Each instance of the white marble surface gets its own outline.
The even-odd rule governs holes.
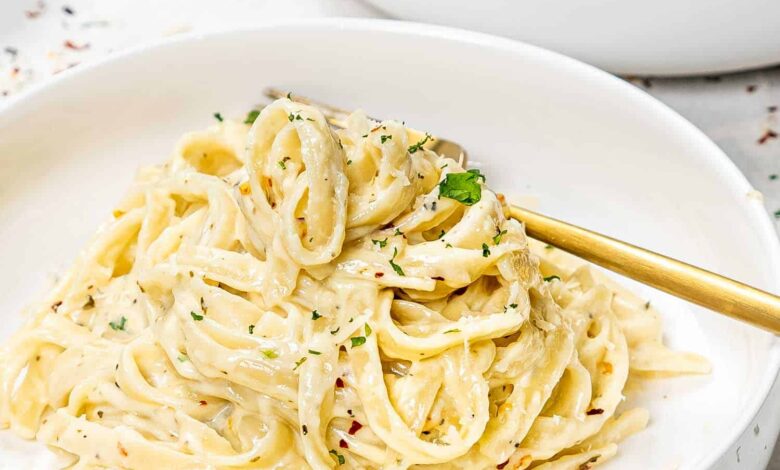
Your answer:
[[[206,0],[114,0],[64,0],[50,1],[28,0],[6,0],[0,3],[0,108],[6,98],[69,67],[78,66],[130,46],[155,41],[167,36],[189,31],[202,32],[251,26],[270,19],[334,16],[380,16],[378,11],[357,0],[223,0],[219,2]],[[780,67],[762,70],[705,78],[651,79],[627,78],[632,82],[675,109],[701,129],[727,153],[763,197],[767,210],[780,222],[780,135],[780,104]],[[776,449],[768,470],[780,470],[780,449]]]

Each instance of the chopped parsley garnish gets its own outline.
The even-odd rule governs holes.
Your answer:
[[[339,465],[344,465],[345,463],[345,457],[337,452],[336,450],[331,449],[329,452],[338,462]]]
[[[408,153],[413,154],[423,149],[423,145],[429,141],[427,140],[431,140],[433,139],[431,135],[427,133],[426,133],[424,138],[408,148]]]
[[[491,253],[489,248],[487,244],[483,242],[482,247],[482,256],[485,257],[489,257]]]
[[[548,244],[544,246],[545,250],[551,250],[555,248],[551,245]]]
[[[449,243],[446,243],[445,246],[445,248],[451,248],[454,246]]]
[[[352,164],[352,160],[350,158],[348,161],[347,159],[346,165],[348,165],[348,166]]]
[[[443,332],[444,334],[453,333],[461,332],[461,330],[456,328],[455,329],[451,329]]]
[[[190,312],[193,319],[193,320],[198,321],[199,321],[203,320],[204,316],[196,313],[197,312],[192,311]]]
[[[260,112],[259,110],[251,110],[247,115],[244,121],[245,124],[253,124],[257,118],[259,116]]]
[[[496,231],[498,232],[493,238],[494,244],[497,245],[499,244],[504,234],[505,235],[507,232],[507,230],[500,230]]]
[[[334,335],[338,333],[340,329],[340,326],[335,329],[336,330],[332,330],[331,329],[330,334]]]
[[[180,354],[177,358],[178,361],[183,363],[184,362],[188,361],[188,356],[185,354]]]
[[[351,342],[351,347],[354,348],[363,345],[366,341],[366,337],[360,336],[356,337],[354,337],[350,338]]]
[[[403,232],[402,232],[397,228],[396,227],[394,234],[396,236],[403,236]]]
[[[113,330],[118,331],[125,331],[126,320],[127,321],[126,317],[122,316],[119,322],[109,322],[109,325]]]
[[[769,177],[770,180],[776,180],[778,179],[778,175],[776,174],[770,174]]]
[[[397,248],[394,247],[394,250],[393,255],[390,261],[389,262],[390,265],[397,274],[401,276],[405,276],[405,274],[403,270],[399,265],[394,262],[394,260],[397,254]]]
[[[553,280],[561,280],[561,278],[560,277],[556,275],[551,275],[553,276],[544,277],[544,281],[546,282],[550,282]]]
[[[292,122],[295,120],[303,120],[298,111],[298,113],[294,114],[293,113],[289,113],[288,118],[289,121]]]
[[[780,219],[780,210],[776,210],[774,213],[775,218],[776,218]]]
[[[481,200],[481,186],[479,183],[479,177],[485,182],[485,178],[478,169],[471,169],[464,173],[448,173],[445,178],[439,184],[439,197],[444,197],[453,199],[465,205],[470,206]]]
[[[222,116],[219,112],[215,113],[214,112],[213,116],[217,121],[222,122],[224,120]]]
[[[313,310],[312,313],[311,319],[314,320],[316,320],[322,317],[317,311],[318,310]]]
[[[515,309],[517,308],[518,304],[514,303],[504,307],[504,312],[507,312],[510,308],[514,310]]]
[[[286,156],[281,160],[277,162],[279,167],[283,170],[286,170],[286,162],[290,160],[292,158],[288,156]]]
[[[295,366],[293,369],[293,371],[297,370],[307,359],[307,356],[303,356],[302,358],[297,361],[296,360]]]
[[[651,302],[649,301],[647,301],[644,306],[645,310],[649,309],[650,307]]]
[[[248,333],[251,335],[253,335],[254,330],[255,326],[254,324],[250,324],[248,327]]]
[[[365,331],[366,337],[370,336],[372,332],[372,330],[368,323],[366,323],[365,326]]]
[[[442,239],[442,236],[443,238],[446,232],[442,229],[440,233],[437,237],[437,239]]]
[[[309,353],[313,355],[320,355],[323,354],[319,351],[314,350],[310,349],[309,348],[308,353]]]
[[[383,240],[378,240],[372,239],[372,243],[375,245],[377,245],[381,248],[383,248],[386,246],[387,242],[388,239],[386,238]]]
[[[380,138],[381,143],[383,144],[388,140],[392,140],[392,135],[381,135]]]
[[[278,353],[274,350],[269,350],[263,350],[262,352],[267,358],[272,359],[276,358],[278,357]]]

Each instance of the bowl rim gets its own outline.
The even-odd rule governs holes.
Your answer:
[[[716,172],[726,177],[728,190],[733,194],[746,194],[754,189],[744,175],[722,150],[697,127],[659,100],[610,73],[560,53],[512,39],[458,28],[415,22],[370,18],[331,17],[327,18],[283,19],[269,20],[251,27],[215,30],[207,32],[189,32],[169,37],[150,40],[67,70],[34,84],[0,103],[0,119],[23,107],[26,102],[94,70],[109,67],[115,63],[140,56],[148,51],[179,47],[185,44],[204,42],[214,39],[276,30],[297,29],[322,33],[344,31],[361,33],[376,32],[414,37],[443,39],[450,42],[490,48],[518,55],[533,56],[536,60],[552,64],[566,72],[609,86],[613,93],[618,94],[633,106],[642,107],[654,113],[658,120],[666,121],[676,129],[678,134],[688,136],[709,157],[706,161]],[[721,458],[749,426],[769,396],[769,392],[780,372],[780,336],[773,336],[768,345],[768,358],[758,391],[746,405],[742,416],[718,448],[700,461],[702,468],[709,468]],[[780,291],[780,240],[764,205],[743,197],[735,201],[748,217],[766,253],[764,258],[774,269],[774,274],[770,277],[771,291]]]

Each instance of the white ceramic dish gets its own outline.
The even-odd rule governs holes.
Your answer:
[[[260,99],[263,87],[272,84],[348,107],[361,105],[376,115],[403,119],[411,125],[459,140],[488,175],[488,183],[512,197],[536,195],[544,212],[692,262],[770,290],[780,288],[780,255],[776,235],[760,202],[747,196],[751,187],[725,155],[692,125],[641,91],[605,73],[562,56],[505,39],[445,28],[383,21],[335,19],[269,25],[255,30],[181,38],[153,47],[139,49],[61,75],[58,79],[11,100],[0,116],[0,280],[4,293],[0,300],[0,337],[5,337],[20,324],[19,310],[46,286],[50,274],[67,265],[100,222],[106,218],[139,165],[163,160],[181,133],[211,124],[212,113],[241,116]],[[780,365],[780,343],[775,337],[637,285],[665,314],[667,341],[674,347],[697,351],[709,357],[714,365],[713,375],[647,382],[629,400],[650,407],[652,420],[647,430],[623,443],[618,457],[604,468],[684,469],[707,468],[758,468],[766,462],[777,432],[777,399],[764,404]],[[42,446],[26,443],[6,432],[0,432],[0,468],[46,468],[52,461]]]
[[[780,2],[772,0],[653,0],[597,0],[583,1],[561,0],[482,0],[478,2],[463,0],[367,0],[390,16],[401,19],[461,27],[511,37],[566,54],[610,71],[623,74],[684,75],[723,72],[763,66],[780,62]]]

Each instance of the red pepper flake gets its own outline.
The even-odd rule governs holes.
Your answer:
[[[81,45],[76,44],[70,40],[66,40],[64,43],[64,46],[69,49],[78,51],[87,49],[91,46],[90,45],[89,43],[85,43]]]
[[[347,449],[349,448],[348,444],[344,439],[340,439],[339,443],[339,447],[342,448]]]
[[[357,433],[363,426],[362,424],[357,421],[353,420],[349,430],[348,433],[349,435],[353,435]]]
[[[374,273],[375,278],[380,278],[384,276],[384,273],[382,272],[375,272],[375,275]]]
[[[56,313],[58,309],[62,304],[64,302],[60,301],[57,301],[51,305],[51,309]]]
[[[759,145],[764,144],[769,140],[772,139],[776,139],[779,135],[774,131],[770,129],[767,129],[764,133],[758,140],[757,142]]]
[[[599,415],[604,413],[604,410],[599,408],[595,408],[587,411],[586,414],[589,416],[595,415]]]
[[[752,93],[756,91],[757,87],[756,85],[751,85],[753,84],[749,85],[746,88],[747,93]]]
[[[499,470],[500,470],[507,466],[509,462],[509,459],[506,460],[506,461],[500,464],[496,465],[496,468]]]
[[[119,441],[117,444],[117,448],[119,452],[122,456],[126,457],[128,456],[128,452],[127,451],[122,445]]]
[[[338,377],[336,380],[335,385],[336,383],[336,387],[340,388],[344,388],[345,385],[342,379],[343,378]]]
[[[208,405],[207,401],[203,400],[200,400],[199,402],[200,406],[204,406]]]

